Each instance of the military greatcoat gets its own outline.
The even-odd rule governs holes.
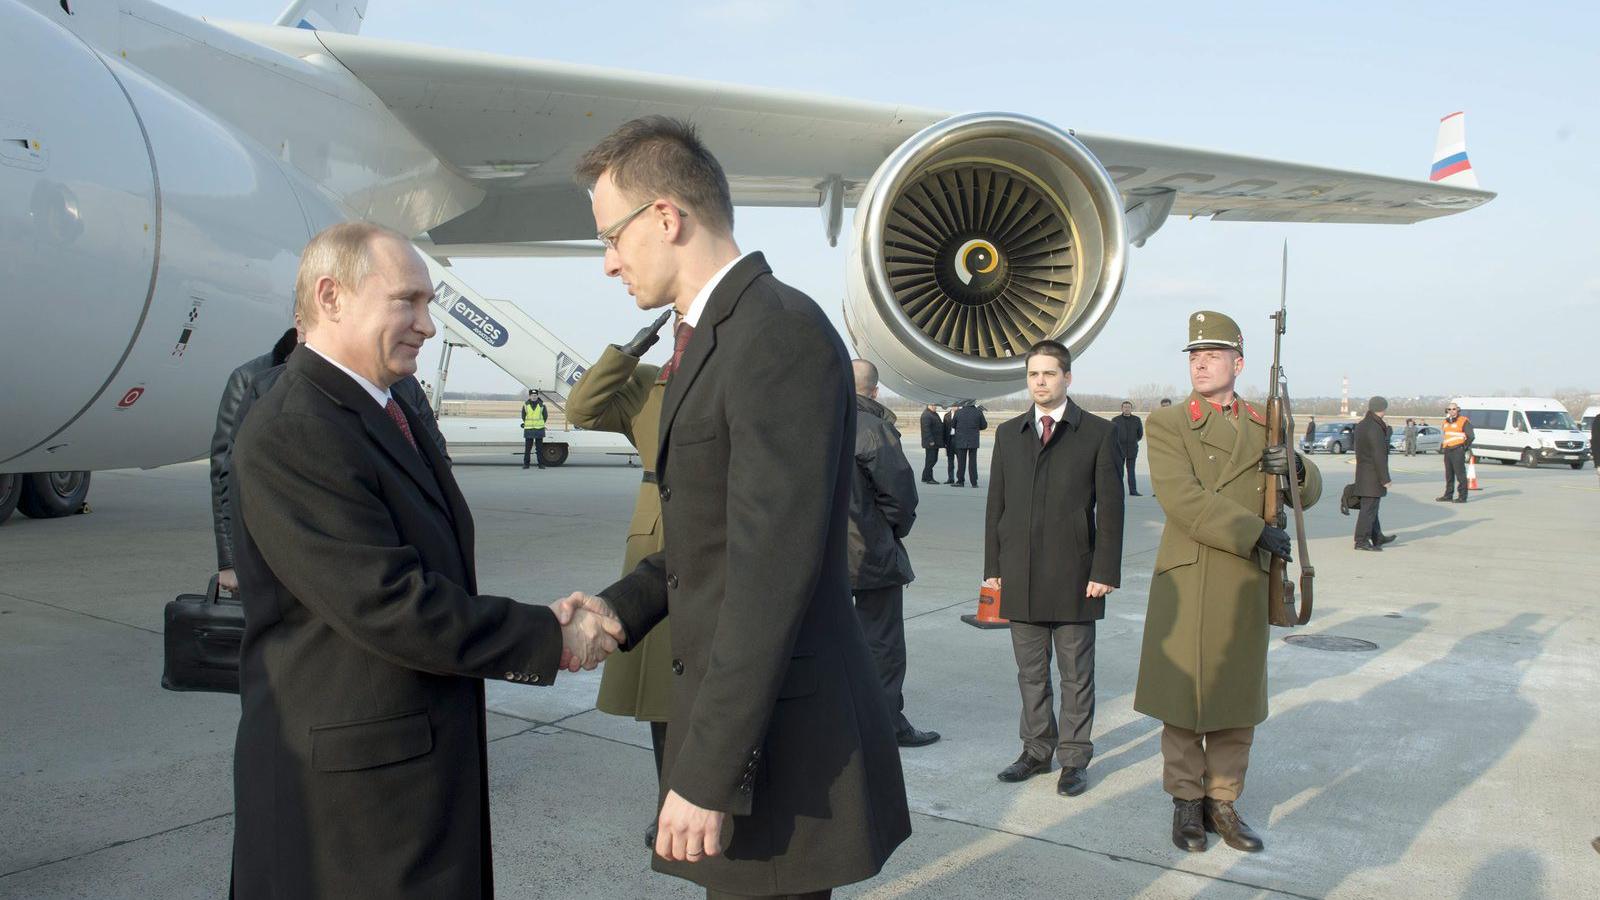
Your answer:
[[[1240,400],[1237,415],[1221,412],[1194,393],[1186,402],[1152,412],[1145,427],[1152,482],[1167,518],[1155,562],[1134,704],[1136,711],[1197,732],[1258,725],[1267,715],[1266,656],[1270,629],[1266,617],[1269,555],[1255,546],[1263,527],[1263,478],[1258,468],[1266,443],[1266,423],[1261,410]],[[1304,476],[1301,490],[1304,507],[1313,506],[1323,490],[1320,472],[1303,456]]]
[[[642,364],[613,345],[606,348],[600,360],[582,376],[567,399],[565,410],[569,421],[582,428],[626,435],[636,449],[648,480],[654,477],[659,438],[659,423],[666,383],[657,366]],[[672,658],[669,622],[663,621],[634,649],[613,655],[604,663],[597,705],[602,712],[655,722],[667,722],[671,706]],[[660,500],[656,484],[644,480],[640,487],[626,541],[622,573],[631,572],[643,558],[664,548]]]

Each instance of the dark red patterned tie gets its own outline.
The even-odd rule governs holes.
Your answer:
[[[410,428],[408,421],[396,402],[392,397],[386,402],[385,411],[394,422],[412,447],[420,453],[420,450]]]
[[[669,362],[662,368],[660,376],[663,379],[669,379],[676,371],[681,363],[682,358],[693,334],[694,328],[685,321],[680,321],[675,328],[675,342],[673,354]]]
[[[1042,427],[1041,434],[1041,444],[1048,444],[1052,436],[1055,422],[1051,416],[1046,415],[1040,417],[1040,423]]]

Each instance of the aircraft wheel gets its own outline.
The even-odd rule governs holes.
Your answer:
[[[0,474],[0,523],[4,523],[10,516],[16,507],[20,496],[23,476],[14,474]]]
[[[90,485],[90,473],[85,471],[34,473],[19,477],[22,487],[18,501],[18,508],[31,518],[55,518],[75,514],[83,509]]]
[[[569,446],[565,443],[558,443],[546,442],[543,446],[541,457],[543,464],[548,467],[554,467],[562,465],[567,461],[569,454]]]

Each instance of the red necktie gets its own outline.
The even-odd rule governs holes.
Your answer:
[[[420,449],[413,435],[406,417],[392,397],[386,403],[385,410],[388,415],[395,423],[410,445],[420,453]]]
[[[695,329],[685,321],[680,321],[675,328],[675,342],[674,349],[671,359],[662,369],[660,375],[661,379],[669,379],[677,370]]]
[[[1053,434],[1053,429],[1055,422],[1051,416],[1047,415],[1040,417],[1041,431],[1041,444],[1048,444]]]

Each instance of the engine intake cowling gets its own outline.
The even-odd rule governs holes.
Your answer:
[[[975,113],[952,117],[916,133],[887,158],[867,184],[857,208],[847,274],[846,323],[858,351],[879,365],[882,381],[894,392],[919,400],[948,401],[990,397],[1022,389],[1026,348],[1039,339],[1052,338],[1067,344],[1076,356],[1096,337],[1115,304],[1126,267],[1126,228],[1118,189],[1093,154],[1071,134],[1039,120],[1013,114]]]

